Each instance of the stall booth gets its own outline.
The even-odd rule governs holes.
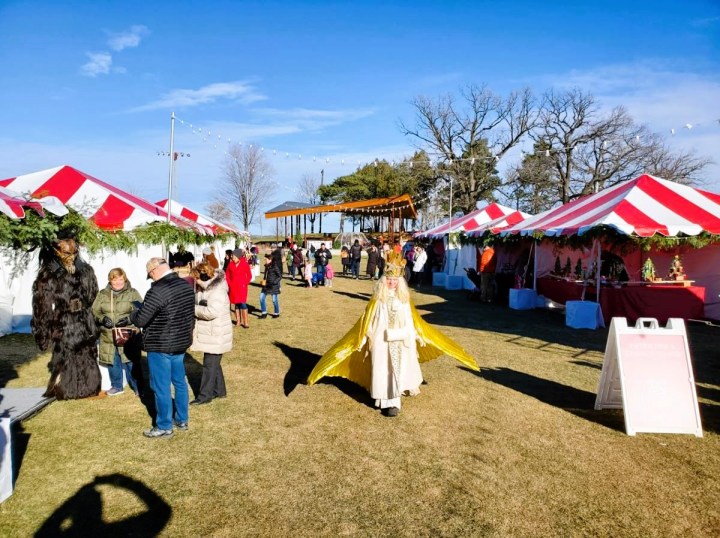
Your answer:
[[[172,209],[172,216],[160,207],[70,166],[61,166],[54,168],[2,180],[0,186],[36,196],[51,197],[55,205],[64,208],[63,204],[76,210],[102,230],[111,231],[130,231],[154,222],[168,222],[174,226],[190,230],[198,235],[207,236],[206,244],[215,246],[216,252],[221,253],[224,249],[233,248],[237,238],[227,235],[215,235],[230,228],[225,227],[221,230],[184,217],[179,214],[179,205]],[[38,252],[26,253],[18,259],[18,253],[8,248],[0,248],[0,296],[10,297],[9,313],[12,332],[29,333],[32,310],[32,284],[36,276],[38,265]],[[151,284],[146,278],[145,263],[151,256],[163,256],[172,245],[136,245],[127,251],[117,251],[103,250],[90,254],[81,247],[82,256],[94,268],[100,287],[105,286],[109,270],[115,267],[122,267],[126,272],[131,283],[143,296]],[[186,245],[193,255],[200,260],[202,247],[197,245]]]
[[[503,235],[516,234],[544,238],[535,242],[535,289],[538,294],[564,305],[575,302],[594,303],[581,306],[600,312],[605,324],[614,316],[626,317],[633,321],[640,317],[653,317],[663,324],[670,317],[689,319],[720,318],[717,298],[720,291],[720,244],[713,242],[713,236],[720,233],[720,195],[646,175],[636,178],[532,217],[515,226],[499,231]],[[683,266],[680,272],[671,269],[679,263]],[[648,270],[651,264],[655,269],[651,275]],[[697,238],[691,245],[689,237]]]
[[[456,218],[434,228],[414,234],[415,238],[432,242],[443,240],[443,261],[440,271],[433,272],[433,286],[449,289],[472,289],[476,286],[466,275],[465,268],[477,269],[479,257],[477,251],[477,247],[473,244],[468,244],[462,240],[462,234],[469,236],[483,233],[490,227],[502,228],[520,222],[530,215],[493,202],[461,217]]]

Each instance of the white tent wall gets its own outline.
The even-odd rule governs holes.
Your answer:
[[[448,234],[443,239],[445,247],[445,259],[443,267],[443,272],[450,276],[461,277],[462,289],[467,289],[471,290],[476,287],[469,279],[464,269],[469,268],[477,269],[477,247],[474,245],[466,245],[462,246],[454,243],[448,239]]]
[[[12,272],[12,253],[6,249],[0,249],[0,330],[0,337],[8,332],[29,333],[32,314],[32,285],[38,272],[38,252],[31,253],[29,261],[22,269],[14,274]],[[90,255],[81,248],[81,255],[94,269],[100,290],[107,285],[107,277],[110,270],[117,267],[124,269],[133,287],[139,291],[142,296],[149,290],[151,282],[147,277],[145,266],[148,258],[166,256],[166,250],[162,245],[148,246],[139,245],[134,253],[103,251]],[[222,263],[225,249],[235,249],[234,239],[224,241],[218,241],[214,243],[216,257]],[[193,253],[196,260],[202,259],[202,249],[206,246],[186,245],[187,250]]]

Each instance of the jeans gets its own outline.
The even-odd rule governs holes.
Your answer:
[[[138,388],[137,383],[132,374],[133,363],[129,361],[125,363],[122,362],[119,349],[115,348],[114,362],[112,366],[108,366],[108,372],[112,388],[119,390],[123,390],[123,372],[125,372],[125,376],[128,384],[135,394],[138,392]]]
[[[150,378],[150,386],[154,393],[157,412],[155,427],[164,430],[172,430],[173,418],[177,423],[188,422],[188,387],[185,377],[184,359],[185,353],[171,354],[151,351],[147,353]],[[175,390],[174,407],[170,388],[171,384]]]
[[[266,293],[263,291],[261,291],[260,296],[260,303],[261,313],[267,313],[266,304]],[[272,294],[271,296],[275,313],[278,314],[280,313],[279,302],[277,294]]]
[[[318,285],[325,285],[326,266],[318,264],[317,267],[318,281]]]
[[[351,264],[351,268],[352,276],[356,278],[359,278],[360,261],[360,259],[352,259]]]

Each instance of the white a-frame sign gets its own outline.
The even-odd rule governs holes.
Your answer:
[[[611,322],[595,406],[596,410],[607,408],[623,408],[627,434],[632,436],[639,432],[694,434],[702,438],[702,430],[694,379],[684,321],[677,318],[670,318],[665,328],[659,327],[657,320],[650,318],[640,318],[634,327],[628,327],[626,318],[614,317]]]

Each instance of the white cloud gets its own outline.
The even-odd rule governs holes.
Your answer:
[[[197,89],[178,89],[170,91],[157,100],[130,110],[134,112],[139,111],[177,108],[175,109],[187,108],[215,102],[221,100],[227,100],[236,101],[243,104],[249,104],[266,99],[267,97],[255,91],[254,87],[247,82],[237,81],[211,84]]]
[[[81,73],[86,76],[95,77],[101,74],[107,74],[110,72],[112,65],[112,56],[106,52],[101,52],[99,53],[86,53],[86,55],[89,59],[89,61],[81,67]]]
[[[281,118],[284,125],[293,125],[298,131],[305,130],[315,130],[348,122],[354,121],[374,115],[376,110],[368,108],[337,110],[328,110],[297,108],[292,109],[258,108],[251,111],[265,118]]]
[[[142,38],[149,34],[148,28],[142,25],[134,25],[128,30],[118,33],[109,33],[108,46],[113,50],[119,52],[126,48],[133,48],[139,46]]]
[[[691,21],[691,26],[701,28],[705,28],[712,27],[720,23],[720,17],[708,17],[706,18],[701,18]]]

